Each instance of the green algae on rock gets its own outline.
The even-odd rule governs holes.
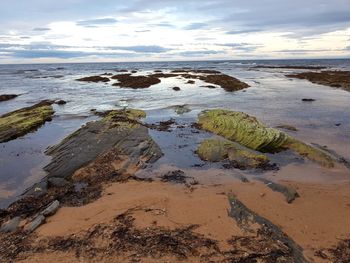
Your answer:
[[[236,143],[226,140],[213,138],[204,140],[200,145],[197,152],[201,159],[207,161],[216,162],[224,160],[228,158],[232,166],[236,168],[242,169],[246,169],[253,168],[251,169],[262,168],[267,167],[269,163],[269,159],[265,155],[261,154],[249,149],[247,149],[240,145]]]
[[[46,100],[29,107],[23,108],[0,116],[0,143],[9,141],[17,138],[35,130],[46,122],[51,120],[54,113],[54,111],[51,105],[54,102]]]
[[[273,128],[266,127],[263,123],[259,122],[256,118],[242,112],[219,109],[203,111],[198,118],[198,124],[204,129],[221,136],[227,139],[238,143],[248,148],[263,152],[269,152],[271,153],[283,150],[290,149],[303,156],[311,160],[316,162],[325,167],[334,167],[334,161],[327,153],[293,138],[285,133]]]

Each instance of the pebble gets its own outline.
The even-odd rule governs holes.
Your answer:
[[[0,231],[1,232],[3,233],[14,232],[16,231],[20,223],[21,218],[18,216],[17,216],[6,222],[1,226]]]
[[[32,232],[45,222],[45,216],[41,215],[38,216],[30,223],[26,226],[26,231],[31,232]]]
[[[59,208],[60,203],[58,202],[60,201],[56,200],[52,202],[47,208],[43,210],[40,214],[44,216],[50,216],[56,213]]]

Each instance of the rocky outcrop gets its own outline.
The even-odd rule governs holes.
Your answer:
[[[35,130],[46,122],[51,120],[54,113],[54,111],[51,105],[54,102],[50,101],[43,101],[32,106],[20,109],[0,116],[0,143],[15,139],[26,134]]]
[[[269,161],[268,157],[263,154],[247,149],[236,143],[227,140],[219,139],[207,139],[202,142],[198,148],[197,152],[199,156],[202,160],[214,162],[222,161],[228,159],[232,167],[243,169],[250,169],[267,168],[269,165]]]
[[[294,74],[286,75],[288,77],[292,78],[305,79],[317,84],[324,85],[337,88],[340,88],[347,91],[350,91],[350,71],[323,71],[319,72],[306,72]]]
[[[129,109],[127,110],[119,110],[111,111],[99,121],[91,122],[87,124],[66,138],[59,144],[47,150],[47,154],[52,156],[52,161],[44,169],[48,174],[49,177],[55,177],[68,178],[72,176],[75,171],[95,160],[97,161],[105,160],[108,162],[118,161],[122,155],[130,161],[125,161],[124,170],[127,166],[136,165],[141,166],[143,162],[153,162],[161,156],[161,152],[159,148],[150,137],[148,133],[148,129],[140,122],[141,118],[146,116],[145,112],[138,110]]]
[[[114,76],[111,78],[120,81],[117,83],[113,84],[113,86],[117,86],[136,89],[147,88],[153,85],[157,84],[161,82],[160,79],[154,76],[133,76],[130,74],[119,74]]]
[[[109,78],[100,76],[89,76],[91,77],[86,77],[78,79],[77,80],[77,81],[90,82],[109,82],[110,80]]]
[[[198,124],[204,129],[221,136],[227,139],[238,143],[248,148],[258,151],[272,153],[288,149],[290,149],[302,156],[316,162],[325,167],[334,167],[334,160],[330,155],[323,151],[296,139],[276,129],[267,127],[256,119],[256,118],[242,112],[229,111],[229,110],[216,109],[202,112],[198,118]]]
[[[0,95],[0,102],[10,100],[15,98],[19,95],[13,94],[2,94],[4,95]]]

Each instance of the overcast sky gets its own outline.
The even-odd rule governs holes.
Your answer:
[[[64,62],[108,61],[204,60],[209,59],[259,59],[292,58],[350,58],[350,0],[186,0],[54,0],[0,0],[0,63]]]

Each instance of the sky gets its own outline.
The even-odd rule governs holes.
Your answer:
[[[54,0],[0,0],[0,63],[96,62],[137,61],[208,60],[315,58],[350,58],[350,0],[189,0]]]

